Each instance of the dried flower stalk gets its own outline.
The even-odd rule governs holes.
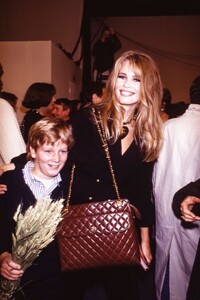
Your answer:
[[[54,239],[56,231],[57,226],[62,219],[63,199],[57,201],[53,201],[49,197],[48,199],[38,200],[34,206],[30,206],[23,214],[22,211],[22,204],[19,205],[15,214],[14,219],[16,223],[15,233],[12,234],[12,239],[13,243],[12,250],[12,257],[13,261],[21,265],[23,272],[27,269],[39,255],[44,248]],[[19,289],[20,279],[16,281],[12,281],[1,277],[0,286],[0,300],[14,299],[14,293]]]

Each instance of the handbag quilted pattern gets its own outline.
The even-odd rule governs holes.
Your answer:
[[[131,265],[140,264],[140,258],[138,238],[134,221],[134,212],[131,208],[129,201],[125,199],[119,200],[110,200],[98,202],[76,205],[69,206],[68,211],[64,214],[64,218],[60,224],[57,236],[60,252],[61,266],[61,270],[64,271],[80,269],[86,269],[118,265]]]

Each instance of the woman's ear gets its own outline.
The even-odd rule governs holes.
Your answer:
[[[30,145],[30,154],[33,159],[37,158],[36,157],[36,152]]]

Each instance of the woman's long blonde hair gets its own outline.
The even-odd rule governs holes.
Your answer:
[[[135,137],[141,148],[144,153],[144,161],[153,161],[158,155],[162,145],[162,123],[160,117],[160,111],[163,89],[163,88],[159,72],[156,64],[152,58],[146,54],[133,51],[127,51],[118,58],[111,73],[107,82],[106,90],[105,105],[102,106],[101,113],[103,126],[108,140],[115,142],[120,137],[121,129],[123,125],[123,120],[124,110],[115,95],[115,86],[118,75],[124,62],[128,61],[132,70],[139,76],[141,84],[141,98],[138,104],[135,127]]]

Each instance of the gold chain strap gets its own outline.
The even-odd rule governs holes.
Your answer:
[[[108,161],[111,174],[114,186],[118,200],[122,199],[120,197],[120,196],[118,187],[115,176],[114,170],[112,164],[107,141],[103,127],[102,122],[101,114],[99,110],[98,113],[98,115],[99,121],[97,120],[95,110],[93,106],[92,109],[95,119],[97,127],[98,132],[100,136],[102,143],[102,145],[106,154],[106,157]],[[101,128],[99,124],[99,123],[101,124]]]
[[[113,167],[112,164],[107,141],[102,124],[102,121],[100,111],[98,111],[98,117],[100,121],[101,127],[101,129],[99,123],[96,117],[95,109],[92,106],[92,110],[94,115],[97,128],[99,134],[102,142],[102,145],[104,149],[109,165],[110,170],[112,177],[113,183],[116,193],[118,200],[122,199],[120,197],[120,196],[117,183],[116,180]],[[71,198],[72,188],[74,176],[75,168],[75,164],[73,164],[72,167],[70,179],[68,195],[67,196],[66,205],[64,211],[64,212],[68,212],[70,199]]]
[[[69,204],[71,196],[72,191],[72,187],[74,176],[75,168],[75,164],[72,165],[70,180],[69,187],[68,195],[67,196],[66,205],[64,211],[64,213],[67,213],[69,209]]]

